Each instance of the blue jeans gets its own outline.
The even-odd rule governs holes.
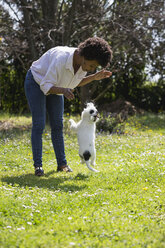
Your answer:
[[[58,166],[66,165],[67,163],[65,156],[64,142],[63,135],[63,120],[64,104],[64,100],[63,96],[59,95],[55,95],[51,94],[47,96],[40,90],[40,86],[36,83],[30,70],[27,73],[25,80],[25,92],[27,99],[32,115],[32,130],[31,135],[32,149],[34,164],[35,167],[42,166],[42,136],[46,121],[46,109],[48,113],[51,130],[51,137],[55,153]]]

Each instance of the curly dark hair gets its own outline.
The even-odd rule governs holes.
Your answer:
[[[87,60],[96,60],[103,68],[105,67],[111,62],[112,58],[112,52],[111,48],[107,42],[103,39],[98,37],[93,37],[87,39],[78,46],[78,50],[80,55],[83,56]]]

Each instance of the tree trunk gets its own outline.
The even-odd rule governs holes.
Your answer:
[[[56,45],[56,37],[53,37],[53,32],[52,32],[55,28],[57,24],[57,13],[59,0],[39,0],[41,1],[42,13],[44,22],[44,26],[45,30],[47,33],[47,40],[45,44],[45,49],[47,50]]]
[[[26,37],[27,37],[28,45],[29,46],[31,59],[34,60],[37,58],[37,53],[35,47],[35,43],[33,37],[32,31],[32,27],[30,17],[30,13],[29,13],[27,0],[21,0],[22,9],[24,18],[24,22]]]

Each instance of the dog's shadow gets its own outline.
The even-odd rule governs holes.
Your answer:
[[[85,183],[82,185],[77,185],[77,180],[82,181],[80,180],[84,181],[88,179],[88,176],[83,174],[79,173],[75,176],[70,175],[69,177],[67,174],[67,176],[63,173],[60,172],[61,174],[62,175],[55,178],[56,177],[50,177],[52,174],[57,173],[54,170],[49,172],[42,177],[37,177],[32,174],[28,174],[17,176],[6,176],[2,178],[2,182],[4,182],[13,186],[26,187],[32,187],[44,188],[52,190],[58,190],[66,192],[72,191],[70,192],[80,191],[87,187]],[[68,181],[68,183],[65,182]]]

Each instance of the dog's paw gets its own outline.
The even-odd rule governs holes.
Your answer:
[[[70,128],[71,130],[76,131],[77,130],[77,126],[76,122],[72,119],[69,119],[70,124]]]
[[[71,126],[70,126],[71,128],[74,124],[75,123],[74,120],[70,119],[69,120]]]

